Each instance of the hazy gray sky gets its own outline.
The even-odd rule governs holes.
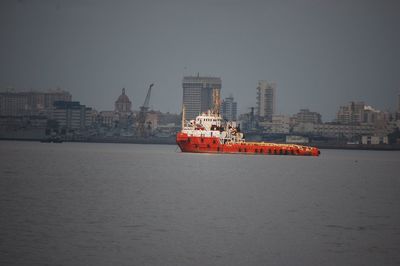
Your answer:
[[[277,112],[287,114],[296,113],[301,107],[322,113],[324,122],[333,118],[339,106],[351,100],[362,100],[379,109],[394,109],[400,86],[400,1],[361,0],[357,1],[344,0],[340,1],[308,0],[301,1],[211,0],[200,1],[180,0],[107,1],[103,0],[1,0],[0,5],[0,88],[13,87],[18,89],[59,87],[71,91],[73,99],[99,110],[110,110],[124,86],[135,110],[143,103],[149,83],[155,82],[150,105],[162,111],[179,112],[181,107],[182,91],[181,82],[184,74],[197,74],[218,76],[222,78],[222,96],[228,96],[231,92],[238,102],[239,112],[245,112],[249,106],[255,106],[257,80],[263,79],[277,82]]]

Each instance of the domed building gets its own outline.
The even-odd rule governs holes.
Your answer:
[[[132,104],[128,97],[125,93],[125,88],[122,89],[122,94],[120,95],[115,103],[115,111],[122,114],[126,113],[130,113],[133,111],[131,110]]]

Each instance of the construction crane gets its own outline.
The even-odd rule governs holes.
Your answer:
[[[146,118],[149,107],[149,103],[151,92],[151,90],[154,85],[154,83],[151,83],[149,87],[143,106],[140,107],[140,111],[138,117],[138,122],[137,135],[140,137],[147,137],[148,134],[147,133],[145,126]]]

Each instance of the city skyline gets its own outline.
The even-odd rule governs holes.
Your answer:
[[[252,1],[245,4],[238,1],[173,1],[166,3],[159,1],[112,2],[106,1],[20,1],[6,0],[1,3],[0,13],[5,22],[0,24],[0,33],[4,41],[0,45],[1,66],[0,87],[30,88],[35,89],[57,87],[70,91],[74,99],[100,110],[112,110],[114,97],[119,94],[121,88],[126,88],[135,109],[143,103],[149,83],[156,83],[150,105],[162,111],[180,113],[182,96],[181,81],[183,76],[196,74],[218,76],[224,84],[221,99],[233,93],[238,103],[238,113],[248,112],[248,107],[255,106],[256,89],[258,80],[269,80],[278,83],[276,95],[277,113],[293,114],[304,107],[321,113],[325,122],[334,119],[338,107],[350,101],[364,101],[383,111],[388,109],[395,110],[397,103],[396,97],[400,88],[400,75],[397,63],[400,59],[399,18],[397,13],[400,3],[389,1],[364,1],[321,3],[312,1],[290,2],[285,3]]]
[[[59,88],[41,89],[35,90],[31,89],[27,90],[14,88],[2,89],[0,87],[0,94],[5,95],[9,95],[11,98],[16,97],[29,97],[26,99],[17,101],[5,102],[0,105],[5,115],[9,115],[8,109],[13,109],[13,113],[19,108],[25,108],[24,111],[35,111],[35,108],[44,108],[44,98],[46,94],[63,95],[69,95],[68,101],[80,102],[81,100],[73,97],[69,91]],[[140,110],[140,106],[132,106],[132,102],[129,100],[130,96],[125,93],[125,88],[122,88],[119,96],[115,94],[114,99],[110,99],[113,103],[113,108],[105,110],[98,109],[94,106],[88,106],[97,112],[121,112],[120,108],[126,109],[130,112],[137,112]],[[363,101],[355,101],[350,99],[346,102],[337,106],[333,117],[331,120],[323,119],[320,116],[321,123],[337,122],[339,118],[342,108],[355,103],[367,106],[367,109],[394,115],[400,112],[400,92],[397,95],[397,109],[387,111],[387,109],[375,109],[375,105],[370,103],[366,103]],[[304,110],[310,111],[308,107],[300,109],[293,113],[280,113],[272,111],[271,115],[281,116],[281,115],[294,117]],[[199,79],[203,81],[212,80],[221,80],[217,77],[206,77],[189,76],[184,77],[182,85],[184,85],[187,79]],[[203,105],[203,111],[212,109],[211,96],[209,91],[207,91],[207,98]],[[220,97],[220,104],[223,112],[224,101],[227,99],[233,101],[233,93],[223,99]],[[251,110],[241,113],[237,113],[237,103],[235,100],[234,105],[234,113],[240,115],[249,114]],[[121,97],[125,97],[124,102],[126,101],[127,106],[123,107],[117,107],[117,103],[121,101]],[[152,106],[149,110],[159,112],[165,112]],[[264,80],[260,80],[257,89],[261,86],[259,85],[263,83],[270,84]],[[257,113],[257,107],[258,95],[256,98],[256,105],[254,109]],[[166,112],[164,113],[180,114],[182,110],[179,112]],[[46,108],[49,108],[49,98],[46,101]],[[315,113],[322,114],[317,110],[310,110]],[[36,107],[31,106],[32,104],[37,102],[38,106]],[[274,87],[274,92],[276,89],[276,83],[271,83]],[[221,84],[218,84],[218,89],[221,90]],[[25,113],[21,113],[18,115],[28,115]],[[201,112],[196,111],[195,114],[200,114]],[[258,116],[262,119],[264,116]],[[36,100],[31,100],[36,97]],[[26,100],[30,103],[25,103]],[[185,104],[182,101],[182,106]]]

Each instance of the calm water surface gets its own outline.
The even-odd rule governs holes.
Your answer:
[[[0,141],[0,265],[400,265],[400,152],[323,150],[320,157],[185,154],[177,151],[176,146],[123,144],[47,143]]]

